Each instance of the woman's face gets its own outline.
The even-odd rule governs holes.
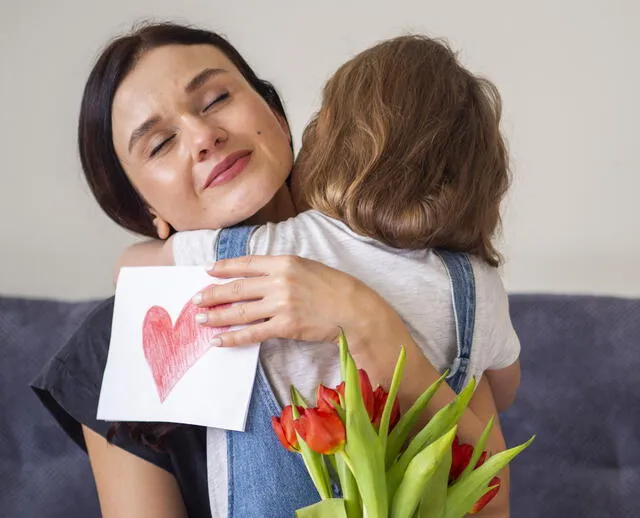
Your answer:
[[[113,140],[116,153],[129,179],[149,206],[152,214],[161,222],[166,222],[177,230],[226,227],[273,210],[272,204],[291,203],[284,184],[292,166],[289,130],[285,120],[266,103],[222,52],[210,45],[168,45],[146,52],[115,93],[112,111]]]

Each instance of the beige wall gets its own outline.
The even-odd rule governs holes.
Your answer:
[[[273,80],[285,98],[296,138],[316,105],[321,85],[335,67],[352,54],[380,39],[410,30],[448,37],[471,69],[492,78],[503,93],[505,112],[504,128],[511,145],[515,181],[505,213],[506,284],[511,291],[592,292],[640,296],[640,162],[638,122],[640,118],[639,9],[635,1],[564,1],[514,2],[509,0],[453,2],[411,0],[390,2],[352,1],[297,1],[130,0],[90,1],[0,0],[0,293],[75,299],[110,294],[113,265],[120,250],[134,239],[103,217],[84,185],[75,148],[77,112],[84,80],[100,47],[115,33],[144,17],[172,18],[204,25],[226,33],[262,76]]]

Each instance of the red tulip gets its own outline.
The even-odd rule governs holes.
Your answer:
[[[300,450],[298,439],[294,427],[293,413],[291,405],[287,405],[283,409],[280,417],[271,417],[272,426],[276,435],[283,446],[290,451],[299,452]],[[301,412],[302,407],[298,407],[298,411]]]
[[[372,423],[378,430],[379,428],[381,418],[388,398],[388,394],[382,387],[378,386],[374,392],[374,409]],[[396,399],[392,408],[389,424],[389,432],[393,429],[400,419],[400,411],[399,402],[396,396]]]
[[[335,412],[335,407],[333,403],[340,405],[340,400],[339,393],[335,390],[328,388],[321,384],[318,386],[317,397],[317,408],[322,411],[329,412]]]
[[[449,483],[450,485],[457,480],[468,465],[471,460],[473,452],[473,445],[461,443],[456,435],[452,444],[452,460],[449,477]],[[485,507],[495,496],[499,491],[501,482],[498,477],[494,477],[490,482],[488,487],[497,486],[486,494],[475,503],[469,514],[475,514]],[[487,457],[487,452],[483,451],[476,464],[475,469],[482,465],[485,461]]]
[[[362,368],[358,370],[360,382],[360,387],[364,404],[370,419],[373,421],[374,413],[374,392],[369,378],[367,374]],[[344,397],[344,381],[335,388],[337,392]]]
[[[344,424],[335,411],[327,412],[314,408],[300,409],[300,418],[293,423],[296,431],[312,450],[321,454],[330,454],[334,453],[342,447],[346,440],[346,432]]]
[[[488,492],[476,502],[472,508],[469,512],[469,514],[475,514],[482,510],[495,496],[498,492],[500,488],[501,482],[498,477],[494,477],[489,483],[488,487],[496,486]]]
[[[452,460],[449,477],[449,483],[451,484],[457,480],[470,462],[473,451],[473,446],[469,444],[460,443],[458,437],[456,436],[452,445]],[[474,469],[479,467],[485,462],[487,455],[486,451],[481,454],[481,455]]]

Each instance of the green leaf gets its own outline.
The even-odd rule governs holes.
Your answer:
[[[445,510],[447,494],[447,484],[448,480],[445,480],[444,487],[435,486],[433,492],[428,495],[426,494],[422,497],[416,518],[442,518],[444,514]],[[450,468],[450,463],[446,470],[446,479],[448,479],[448,472]]]
[[[428,501],[431,508],[431,514],[425,516],[440,517],[444,510],[448,479],[451,462],[451,446],[458,428],[454,426],[450,431],[439,438],[426,447],[412,459],[407,468],[400,484],[393,498],[391,509],[391,518],[412,518],[423,500]]]
[[[327,467],[322,455],[312,450],[297,432],[296,433],[300,449],[300,453],[303,459],[306,468],[322,500],[332,499],[332,491]],[[292,410],[293,418],[297,419],[300,417],[297,406],[304,406],[299,403],[306,403],[295,387],[291,386],[291,390]]]
[[[465,410],[473,394],[475,386],[475,379],[472,379],[464,389],[457,395],[456,399],[438,411],[427,424],[413,439],[409,444],[407,448],[401,455],[397,462],[391,466],[387,474],[387,484],[390,497],[392,497],[399,485],[410,461],[424,448],[450,430],[458,421]]]
[[[381,419],[378,436],[379,435],[382,445],[383,451],[386,451],[389,426],[392,411],[398,392],[400,383],[402,376],[406,359],[406,352],[403,346],[401,347],[400,352],[394,371],[390,388]]]
[[[348,518],[362,518],[362,510],[360,496],[356,482],[354,477],[341,454],[337,454],[333,456],[335,463],[335,469],[338,475],[346,512]]]
[[[489,436],[494,424],[494,416],[492,416],[486,426],[476,443],[471,457],[469,462],[459,477],[457,481],[460,481],[464,479],[472,472],[484,450]]]
[[[295,386],[291,385],[290,390],[291,401],[293,406],[300,406],[304,408],[309,408],[309,404]],[[296,418],[300,416],[294,416]]]
[[[443,518],[463,518],[473,506],[490,488],[487,487],[492,478],[512,460],[532,443],[535,437],[535,434],[526,442],[520,445],[498,453],[489,458],[483,465],[472,471],[469,475],[453,484],[448,490],[446,508]]]
[[[357,368],[352,358],[348,352],[348,345],[344,337],[340,340],[341,358],[344,362],[345,380],[346,445],[345,450],[345,460],[348,464],[356,480],[367,518],[386,518],[388,514],[388,504],[385,471],[384,452],[377,433],[371,423],[363,401]]]
[[[416,400],[408,411],[403,414],[396,426],[392,431],[388,438],[386,452],[386,465],[388,469],[392,463],[396,460],[408,436],[418,419],[430,400],[440,387],[448,375],[447,371],[435,382]]]
[[[341,377],[342,381],[346,381],[346,370],[348,350],[348,344],[345,336],[342,327],[338,327],[340,331],[338,340],[339,344],[340,364]]]
[[[297,518],[348,518],[346,512],[343,499],[336,499],[332,498],[332,499],[325,500],[307,507],[297,510],[295,514]]]

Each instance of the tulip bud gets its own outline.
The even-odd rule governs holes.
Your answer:
[[[493,488],[489,491],[477,501],[469,512],[469,514],[475,514],[482,510],[496,495],[500,489],[501,483],[500,479],[498,477],[494,477],[487,486]]]
[[[449,477],[449,485],[453,484],[461,475],[471,460],[474,448],[471,444],[460,443],[457,435],[452,444],[452,459]],[[474,505],[469,514],[475,514],[485,507],[495,496],[499,491],[501,482],[498,477],[494,477],[490,482],[488,487],[494,487],[479,499]],[[478,460],[474,468],[475,469],[481,466],[487,458],[487,452],[483,451]]]
[[[283,409],[280,417],[272,417],[271,420],[273,429],[281,444],[287,449],[291,451],[298,452],[300,451],[299,443],[294,426],[293,413],[291,405],[287,405]],[[301,412],[302,407],[298,407],[298,411]]]
[[[378,386],[374,392],[374,409],[372,423],[377,430],[380,425],[380,421],[388,398],[388,394],[382,387]],[[397,397],[391,411],[389,426],[389,432],[393,429],[400,419],[400,409]]]
[[[458,437],[456,436],[452,445],[452,460],[449,477],[449,484],[451,484],[457,480],[470,462],[473,452],[473,446],[469,444],[460,443]],[[478,460],[474,469],[480,467],[485,461],[487,457],[487,453],[485,450]]]
[[[373,421],[374,413],[374,393],[368,374],[363,369],[359,369],[358,371],[360,383],[360,388],[364,404],[371,421]],[[344,381],[335,388],[337,392],[344,397]]]
[[[300,418],[295,421],[294,426],[296,431],[309,447],[312,450],[321,454],[332,454],[342,448],[346,440],[346,433],[344,424],[338,415],[334,412],[325,412],[315,408],[300,409]]]
[[[337,391],[324,386],[321,383],[318,387],[317,396],[317,406],[318,410],[326,412],[335,412],[335,408],[334,403],[340,406],[340,397]]]

